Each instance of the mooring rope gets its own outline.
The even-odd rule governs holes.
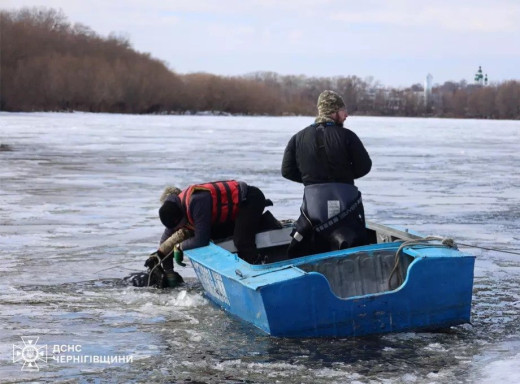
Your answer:
[[[517,255],[520,255],[520,252],[516,252],[508,250],[486,247],[458,242],[456,244],[453,239],[449,238],[445,238],[437,236],[427,236],[427,237],[419,239],[408,240],[403,242],[398,249],[395,255],[395,262],[388,281],[388,286],[391,290],[391,280],[393,276],[399,268],[400,259],[399,255],[403,248],[414,245],[434,246],[438,246],[438,244],[431,244],[430,241],[440,241],[442,245],[451,248],[459,249],[458,248],[459,245],[465,247],[473,248]],[[398,286],[403,283],[403,278],[402,273],[397,275],[398,282]]]
[[[493,248],[480,246],[476,245],[461,243],[462,242],[457,242],[458,245],[465,247],[480,249],[484,250],[493,251],[501,253],[506,253],[510,254],[519,255],[520,257],[520,252],[515,252],[511,250],[508,249],[508,250]]]
[[[430,243],[430,241],[440,241],[443,246],[457,249],[457,246],[452,238],[445,238],[437,236],[428,236],[424,238],[408,240],[403,242],[398,249],[395,255],[395,259],[394,266],[390,274],[388,281],[388,285],[389,289],[392,289],[391,284],[391,280],[394,275],[400,268],[400,252],[406,247],[414,245],[433,246],[437,247],[440,245]],[[403,282],[403,277],[401,272],[397,276],[399,287]]]
[[[101,272],[117,268],[135,272],[135,269],[126,267],[122,267],[120,262],[110,267],[106,268],[96,271],[96,275],[97,274]]]

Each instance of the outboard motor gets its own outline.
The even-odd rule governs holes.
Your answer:
[[[341,183],[312,184],[305,187],[300,217],[295,224],[295,229],[292,234],[293,239],[288,251],[290,257],[297,257],[310,254],[343,249],[366,244],[366,233],[364,211],[362,203],[361,194],[354,185]]]

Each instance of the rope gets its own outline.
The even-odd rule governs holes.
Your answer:
[[[455,245],[455,241],[453,239],[436,236],[428,236],[422,239],[408,240],[403,242],[395,254],[395,260],[394,267],[388,279],[388,288],[391,289],[390,283],[394,275],[399,269],[399,264],[400,260],[399,255],[403,248],[413,245],[422,245],[432,247],[432,246],[437,248],[438,244],[432,244],[428,242],[435,240],[440,241],[442,245],[446,247],[453,248],[457,249],[457,244],[465,247],[482,249],[488,251],[492,251],[512,254],[513,255],[519,255],[520,257],[520,252],[516,252],[509,250],[499,249],[495,248],[483,247],[476,245],[462,243],[458,242]],[[397,278],[398,286],[403,283],[403,278],[402,273],[398,273]]]
[[[479,249],[493,251],[503,253],[513,254],[516,255],[520,255],[520,252],[515,252],[511,250],[506,250],[494,248],[485,247],[474,245],[462,243],[458,242],[458,246],[459,245],[466,247]]]
[[[135,272],[135,269],[124,267],[120,266],[122,265],[118,263],[110,267],[99,270],[95,273],[97,274],[101,272],[117,268]]]
[[[511,250],[507,250],[487,247],[457,242],[456,244],[453,239],[449,238],[445,238],[436,236],[428,236],[424,238],[405,241],[402,243],[396,253],[394,266],[389,277],[388,282],[389,289],[391,289],[391,280],[393,276],[400,267],[399,263],[400,261],[399,255],[403,248],[413,245],[438,246],[437,244],[432,244],[428,242],[434,240],[441,241],[441,244],[447,247],[457,249],[458,245],[466,247],[511,254],[518,255],[520,256],[520,252],[516,252]],[[398,286],[402,284],[403,280],[402,273],[397,275],[398,282]]]
[[[147,285],[148,287],[150,286],[151,278],[153,271],[159,266],[163,267],[162,266],[162,263],[169,257],[173,255],[174,251],[172,248],[172,251],[168,254],[162,259],[161,259],[157,253],[157,252],[152,253],[150,256],[154,256],[157,258],[158,262],[150,271],[149,273]]]
[[[389,289],[392,289],[391,284],[391,280],[394,275],[400,268],[400,252],[406,247],[413,245],[433,246],[438,247],[438,244],[431,244],[430,241],[440,241],[443,246],[457,249],[457,245],[455,244],[454,240],[450,238],[446,238],[435,236],[427,236],[427,237],[419,239],[408,240],[403,242],[398,249],[395,255],[395,259],[394,266],[390,274],[388,281],[388,285]],[[399,287],[403,282],[403,277],[401,272],[397,276]]]

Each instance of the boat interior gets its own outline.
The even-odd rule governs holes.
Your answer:
[[[396,260],[396,248],[389,249],[369,250],[365,248],[357,252],[330,258],[321,258],[317,260],[310,261],[306,258],[301,258],[302,262],[295,260],[295,266],[307,272],[316,272],[322,274],[327,279],[334,294],[341,298],[365,295],[392,290],[400,286],[406,278],[408,268],[414,257],[401,252]],[[269,264],[287,260],[287,252],[291,239],[292,223],[287,223],[280,228],[258,233],[256,238],[257,248],[264,259],[263,264]],[[369,244],[390,243],[398,240],[407,241],[421,238],[420,236],[375,223],[367,222],[367,229]],[[232,252],[236,252],[232,240],[228,239],[217,244]]]
[[[297,265],[299,268],[307,272],[318,272],[325,276],[328,281],[332,291],[337,296],[343,298],[371,294],[393,290],[400,286],[405,279],[407,270],[414,257],[400,253],[396,268],[395,250],[390,250],[384,250],[365,252],[357,252],[344,257],[331,258],[319,260],[315,262]]]

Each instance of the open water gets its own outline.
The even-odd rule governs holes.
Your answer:
[[[155,250],[162,230],[157,214],[161,190],[170,183],[181,187],[202,181],[236,178],[260,187],[275,204],[271,211],[280,219],[296,218],[303,186],[282,179],[279,170],[284,148],[290,136],[313,120],[309,117],[142,116],[75,113],[0,113],[0,382],[81,383],[115,382],[122,383],[509,383],[520,383],[520,255],[464,247],[465,252],[477,255],[471,325],[456,326],[443,333],[406,333],[348,339],[293,339],[273,338],[214,307],[206,298],[190,267],[176,269],[187,279],[186,287],[164,291],[123,286],[120,279],[132,271],[142,270],[147,254]],[[462,243],[520,252],[520,121],[348,117],[347,125],[359,135],[373,158],[373,171],[356,183],[363,193],[367,220],[404,226],[425,234],[449,236]]]

